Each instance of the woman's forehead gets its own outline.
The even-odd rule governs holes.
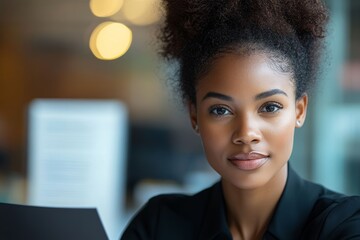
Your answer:
[[[217,58],[213,61],[209,69],[200,79],[222,78],[227,78],[231,79],[235,78],[246,79],[251,78],[253,81],[258,80],[274,79],[278,78],[281,79],[285,79],[292,83],[293,81],[293,76],[291,71],[287,72],[283,72],[273,65],[275,60],[270,58],[267,54],[262,53],[260,54],[243,55],[233,54],[227,54]],[[223,81],[218,81],[219,84]]]
[[[251,91],[255,94],[273,89],[282,89],[290,94],[295,94],[295,88],[291,73],[282,73],[273,67],[266,54],[254,54],[246,56],[242,56],[235,54],[228,54],[216,59],[207,73],[202,77],[197,85],[197,93],[207,94],[204,92],[213,91],[217,91],[238,94]]]

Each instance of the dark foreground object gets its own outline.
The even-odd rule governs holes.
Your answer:
[[[58,240],[62,239],[71,240],[87,239],[88,240],[94,239],[99,240],[106,240],[108,239],[96,209],[66,208],[55,208],[28,206],[11,204],[0,203],[0,239],[5,240],[35,239],[40,240],[45,239]]]

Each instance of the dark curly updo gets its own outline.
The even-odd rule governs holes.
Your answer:
[[[179,67],[178,85],[182,93],[183,101],[195,103],[196,95],[195,87],[200,76],[207,71],[216,57],[226,53],[244,54],[265,53],[278,71],[291,73],[296,87],[296,94],[297,98],[307,91],[317,75],[318,64],[328,16],[327,10],[322,0],[162,0],[165,14],[164,24],[161,30],[162,49],[161,53],[167,60],[175,60]]]

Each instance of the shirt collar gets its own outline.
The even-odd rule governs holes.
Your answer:
[[[268,227],[267,232],[271,234],[278,239],[294,239],[294,237],[299,237],[306,223],[312,209],[319,195],[319,191],[313,191],[316,189],[312,188],[310,189],[308,185],[309,183],[298,176],[294,170],[289,166],[288,169],[288,175],[286,184],[282,195],[278,203],[273,216]]]
[[[212,191],[209,196],[209,200],[204,217],[204,221],[201,229],[199,239],[202,240],[228,239],[232,239],[227,224],[225,206],[222,190],[221,183],[219,182],[213,186]]]
[[[305,180],[301,179],[289,165],[288,170],[288,176],[285,188],[276,207],[274,214],[270,222],[267,230],[263,239],[293,239],[297,236],[300,236],[309,215],[318,196],[318,191],[310,191]],[[225,204],[221,185],[219,181],[214,186],[210,195],[209,200],[202,227],[201,228],[199,239],[204,240],[215,239],[232,239],[227,223],[226,217]]]

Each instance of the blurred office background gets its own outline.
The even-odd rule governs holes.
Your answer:
[[[125,169],[119,179],[125,186],[124,194],[120,196],[124,201],[123,226],[134,211],[152,195],[163,192],[193,192],[209,185],[217,179],[217,175],[209,168],[203,156],[200,141],[191,129],[187,113],[171,90],[171,84],[167,81],[173,67],[158,57],[156,36],[161,19],[156,0],[91,1],[87,0],[0,0],[0,201],[27,204],[29,193],[29,131],[29,106],[36,99],[99,100],[120,101],[126,108],[128,117],[126,146]],[[350,194],[360,194],[360,98],[360,0],[327,0],[331,13],[327,50],[324,57],[321,81],[311,97],[311,104],[305,126],[297,131],[291,164],[303,177],[320,183],[330,188]],[[115,45],[105,36],[108,32]]]

